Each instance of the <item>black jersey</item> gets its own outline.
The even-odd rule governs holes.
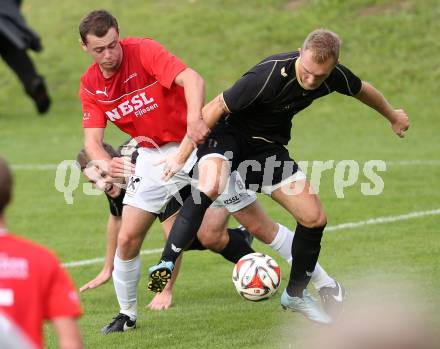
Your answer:
[[[302,88],[297,80],[295,64],[299,56],[299,52],[295,51],[271,56],[265,59],[247,72],[231,87],[223,92],[224,101],[230,113],[227,117],[229,123],[237,127],[249,136],[287,145],[291,136],[292,119],[295,114],[307,107],[316,99],[329,94],[335,91],[352,97],[360,91],[362,84],[361,80],[343,65],[337,64],[326,80],[316,90],[306,90]]]

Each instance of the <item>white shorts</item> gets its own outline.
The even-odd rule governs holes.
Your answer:
[[[167,181],[162,180],[163,174],[163,165],[155,165],[158,161],[163,159],[169,154],[178,150],[178,143],[169,143],[159,148],[138,148],[139,155],[136,162],[135,173],[129,178],[123,203],[155,214],[158,214],[164,211],[166,206],[173,196],[177,194],[179,190],[189,184],[197,185],[197,180],[191,179],[189,173],[197,161],[196,152],[194,151],[186,162],[184,167],[169,180]],[[229,178],[227,185],[223,193],[213,202],[212,206],[217,208],[224,207],[231,213],[238,211],[256,201],[256,194],[245,189],[245,186],[238,172],[234,171]]]
[[[240,175],[237,171],[231,172],[231,174],[227,184],[223,192],[213,203],[210,207],[218,208],[225,207],[230,213],[234,213],[251,204],[257,200],[256,193],[245,189],[245,185]]]
[[[136,207],[155,214],[161,213],[173,196],[175,194],[186,185],[191,184],[191,179],[188,174],[191,170],[197,160],[195,150],[191,155],[182,169],[173,176],[170,180],[166,181],[162,179],[164,173],[163,169],[164,165],[156,165],[157,162],[163,159],[169,154],[177,151],[179,143],[168,143],[159,148],[139,148],[138,152],[139,154],[136,163],[134,175],[130,176],[127,185],[126,193],[123,202],[126,205]]]

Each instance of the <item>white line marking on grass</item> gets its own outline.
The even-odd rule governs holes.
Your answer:
[[[431,165],[435,166],[440,165],[440,160],[402,160],[398,161],[388,160],[383,160],[385,161],[387,165],[391,165],[391,166],[395,165],[402,166],[406,166],[425,165]]]
[[[384,160],[387,165],[396,166],[394,165],[401,166],[406,166],[429,165],[436,166],[440,165],[440,159],[438,160],[396,160],[398,161],[390,160]],[[12,169],[15,170],[34,171],[33,170],[39,171],[56,170],[59,164],[15,164],[11,165]],[[366,161],[359,161],[360,164]]]
[[[327,227],[324,231],[332,231],[346,229],[355,228],[367,225],[381,224],[412,219],[414,218],[418,218],[430,215],[440,215],[440,208],[435,210],[425,211],[419,211],[411,212],[407,214],[395,216],[391,216],[379,217],[362,221],[345,223]]]
[[[58,164],[13,164],[11,166],[13,170],[20,170],[31,171],[35,170],[40,171],[52,170],[56,170],[58,166]]]
[[[87,260],[75,261],[63,263],[63,266],[67,268],[97,264],[103,262],[105,259],[102,257],[98,257],[100,258],[96,258]],[[163,251],[163,248],[156,248],[158,249],[153,249],[143,250],[139,253],[142,255],[146,255],[158,253]]]
[[[354,228],[356,228],[367,225],[384,224],[392,222],[407,220],[432,215],[440,215],[440,209],[434,209],[436,210],[421,211],[417,211],[411,212],[407,214],[395,216],[387,216],[374,218],[362,221],[345,223],[327,227],[325,231],[333,231]],[[97,264],[103,262],[105,258],[97,258],[86,260],[63,263],[63,267],[69,268]],[[141,255],[146,255],[158,253],[164,250],[161,248],[154,249],[148,249],[140,251]]]

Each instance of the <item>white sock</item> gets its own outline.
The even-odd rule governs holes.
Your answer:
[[[140,278],[141,264],[140,255],[139,255],[132,259],[127,261],[120,259],[116,252],[114,260],[114,269],[112,274],[114,286],[119,305],[120,305],[120,313],[130,316],[131,320],[135,320],[137,317],[137,288]]]
[[[335,287],[336,285],[334,279],[329,276],[326,271],[322,268],[318,262],[317,262],[313,273],[312,274],[311,281],[316,289],[318,290],[324,287]]]
[[[269,245],[272,249],[276,250],[291,266],[292,262],[291,250],[294,237],[294,232],[290,230],[286,227],[278,223],[279,229],[275,238]],[[312,275],[311,281],[317,290],[323,287],[335,287],[335,282],[317,262],[314,271]]]
[[[291,266],[292,262],[291,249],[294,236],[294,232],[291,231],[286,227],[278,223],[279,229],[276,236],[273,241],[269,245],[270,247],[279,253],[282,258],[284,258]]]

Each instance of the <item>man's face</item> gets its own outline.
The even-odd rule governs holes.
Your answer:
[[[304,88],[308,90],[312,90],[317,89],[330,74],[334,68],[337,62],[336,62],[331,58],[327,59],[324,63],[320,64],[315,62],[313,59],[312,51],[308,49],[309,50],[300,50],[300,57],[298,70],[298,74],[301,80],[301,84]]]
[[[99,190],[103,191],[108,195],[113,198],[115,198],[119,196],[121,192],[120,186],[114,185],[111,181],[112,177],[111,177],[106,173],[102,171],[99,167],[95,165],[87,166],[83,171],[83,173],[88,180],[93,186],[95,188]]]
[[[120,66],[122,59],[122,48],[119,41],[119,35],[116,29],[112,27],[108,31],[105,36],[99,37],[90,34],[86,35],[87,43],[82,43],[83,49],[90,54],[95,62],[100,66],[103,71],[111,72],[116,70]]]

